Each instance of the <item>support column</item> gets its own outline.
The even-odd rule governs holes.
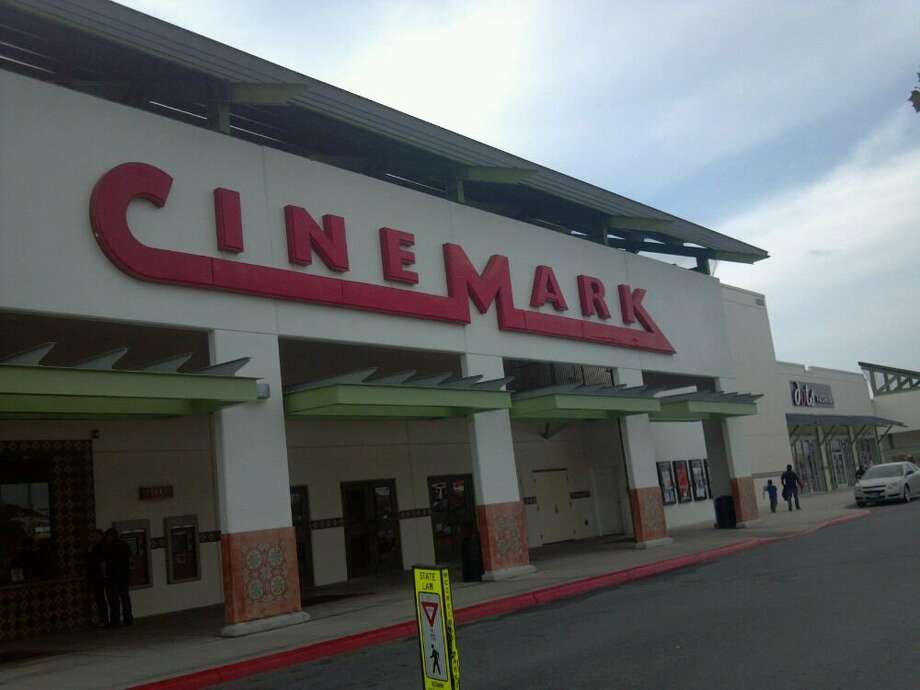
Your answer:
[[[629,415],[619,420],[628,485],[628,489],[633,531],[637,549],[651,548],[673,543],[673,539],[668,536],[663,503],[657,475],[656,460],[651,435],[651,423],[648,415]],[[641,370],[617,369],[615,373],[616,383],[620,385],[637,386],[643,384]]]
[[[275,335],[229,331],[211,331],[210,336],[211,361],[220,362],[245,357],[253,358],[238,375],[258,377],[270,386],[270,399],[228,408],[213,415],[213,432],[216,454],[216,479],[221,532],[221,546],[226,626],[220,631],[223,636],[237,636],[304,622],[309,618],[301,609],[295,537],[291,519],[289,478],[278,343]]]
[[[732,495],[738,527],[748,527],[757,523],[760,518],[742,418],[718,418],[702,422],[710,469],[710,479],[713,489],[714,496],[723,495],[728,493]],[[719,390],[730,392],[734,390],[734,382],[729,379],[720,379],[717,383]]]
[[[822,474],[825,484],[825,490],[828,492],[835,490],[836,486],[833,475],[832,462],[827,446],[828,436],[819,425],[815,425],[815,429]]]
[[[523,505],[520,498],[509,413],[505,410],[474,414],[468,420],[474,480],[477,499],[477,518],[480,535],[484,569],[483,580],[500,580],[535,572],[529,561]],[[505,376],[501,357],[467,354],[462,356],[463,376],[482,374],[487,380]]]
[[[858,471],[861,466],[861,460],[859,450],[857,446],[859,441],[851,426],[847,426],[848,439],[849,439],[852,464],[854,472],[852,476],[855,481],[855,472]]]

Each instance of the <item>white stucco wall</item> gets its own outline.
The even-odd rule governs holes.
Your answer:
[[[0,73],[0,132],[5,158],[18,163],[0,168],[0,307],[140,322],[277,334],[287,336],[621,367],[713,375],[731,375],[720,287],[715,278],[508,219],[295,156],[9,73]],[[93,238],[87,212],[90,193],[102,173],[126,161],[141,161],[160,167],[175,178],[168,202],[162,210],[142,201],[132,204],[127,217],[136,237],[152,246],[217,257],[212,191],[220,186],[241,192],[245,251],[232,259],[320,275],[333,275],[317,257],[310,267],[293,267],[287,259],[282,208],[287,204],[301,205],[317,218],[330,212],[345,217],[351,267],[343,278],[382,284],[378,229],[386,225],[416,234],[415,254],[420,283],[408,289],[442,295],[446,293],[442,244],[458,242],[478,268],[494,253],[509,256],[516,305],[526,309],[536,265],[551,264],[570,305],[569,316],[578,316],[577,274],[594,275],[605,282],[615,324],[621,322],[615,300],[617,283],[649,290],[644,304],[677,350],[673,356],[562,339],[498,331],[494,309],[482,316],[474,310],[469,326],[441,323],[143,282],[121,272],[103,254]]]
[[[427,484],[427,477],[448,474],[471,474],[472,468],[465,419],[425,422],[317,421],[291,420],[286,423],[291,485],[308,485],[311,520],[343,517],[341,482],[395,478],[398,509],[430,508]],[[312,531],[314,578],[317,585],[347,580],[344,528],[335,527]],[[434,562],[434,548],[430,516],[400,520],[403,567],[408,568],[417,563]]]
[[[736,391],[756,393],[764,396],[757,402],[758,414],[738,419],[746,440],[756,492],[761,500],[760,487],[764,476],[778,476],[792,460],[786,419],[788,392],[788,381],[779,376],[766,302],[763,295],[724,284],[722,289],[729,346],[734,363]]]
[[[93,443],[96,526],[104,531],[116,521],[149,520],[151,538],[164,537],[164,519],[172,516],[197,515],[199,531],[219,530],[214,491],[213,455],[207,417],[186,417],[166,420],[135,421],[47,422],[0,422],[0,440],[89,439],[94,429],[100,433]],[[151,549],[151,587],[132,590],[131,597],[135,615],[140,617],[223,602],[220,542],[199,543],[201,578],[196,581],[167,584],[166,549]],[[167,484],[174,487],[174,497],[162,500],[139,500],[138,488],[143,486],[159,486]]]
[[[592,491],[592,478],[590,462],[586,455],[584,443],[584,423],[571,424],[547,439],[542,436],[546,423],[515,421],[512,425],[515,457],[521,496],[539,498],[535,490],[537,472],[549,470],[565,470],[569,493]],[[578,539],[598,535],[598,529],[595,511],[595,496],[592,492],[589,497],[569,499],[568,509],[558,516],[550,514],[551,507],[538,502],[525,505],[528,546],[532,548],[541,546],[545,541],[540,537],[544,520],[561,520],[564,524],[562,529],[567,539]],[[559,428],[559,423],[553,423],[551,431]]]
[[[652,424],[652,442],[654,449],[656,462],[672,462],[676,460],[707,459],[707,451],[701,422],[661,422]],[[714,518],[712,499],[708,500],[679,503],[664,507],[666,523],[669,529],[704,522],[712,522]]]
[[[899,434],[920,430],[920,390],[912,390],[903,392],[879,395],[873,396],[872,407],[876,416],[901,422],[906,426],[894,429]]]

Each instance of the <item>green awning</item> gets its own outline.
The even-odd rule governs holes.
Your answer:
[[[698,421],[724,417],[747,416],[758,414],[756,402],[762,396],[758,394],[713,392],[699,391],[673,395],[666,395],[658,398],[661,405],[660,411],[651,415],[652,421]]]
[[[649,414],[659,410],[660,405],[655,396],[656,390],[643,386],[634,387],[572,384],[562,384],[515,393],[512,397],[511,417],[517,419],[554,420],[582,420],[615,418],[635,414]]]
[[[285,414],[290,418],[373,419],[436,419],[468,416],[479,412],[506,409],[511,406],[510,394],[502,389],[511,379],[507,378],[483,381],[481,376],[458,378],[449,373],[418,377],[414,370],[378,378],[370,378],[378,371],[376,367],[291,387],[284,391]]]
[[[38,347],[0,359],[0,419],[76,419],[157,417],[207,414],[228,406],[263,398],[257,379],[234,376],[235,372],[250,360],[245,358],[214,365],[189,373],[181,373],[177,371],[192,355],[186,354],[159,361],[136,370],[118,370],[111,368],[128,350],[123,348],[95,356],[71,366],[44,366],[40,363],[55,344],[46,343]]]

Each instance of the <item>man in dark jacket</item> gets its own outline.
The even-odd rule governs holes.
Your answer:
[[[787,465],[786,470],[781,476],[781,483],[783,487],[783,497],[787,502],[789,511],[792,511],[792,505],[794,500],[796,509],[800,510],[798,493],[799,489],[803,484],[798,476],[793,470],[791,465]]]
[[[125,541],[121,540],[116,529],[110,528],[106,533],[105,548],[106,592],[110,611],[108,627],[115,627],[122,623],[130,626],[133,622],[132,609],[129,592],[131,551],[129,546]]]
[[[91,534],[92,543],[87,556],[87,566],[89,583],[95,604],[96,626],[104,626],[108,624],[109,620],[105,589],[106,589],[105,570],[106,547],[104,542],[105,536],[101,530],[95,529]]]

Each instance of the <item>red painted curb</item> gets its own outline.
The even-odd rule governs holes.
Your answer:
[[[812,533],[823,528],[869,516],[869,511],[832,519],[811,528],[783,537],[750,539],[742,542],[579,580],[469,606],[454,611],[457,624],[466,624],[485,618],[501,615],[650,577],[713,560],[769,543]],[[129,690],[198,690],[226,682],[321,658],[339,655],[366,647],[407,638],[416,634],[416,622],[408,621],[390,626],[233,663],[193,673],[131,687]]]

